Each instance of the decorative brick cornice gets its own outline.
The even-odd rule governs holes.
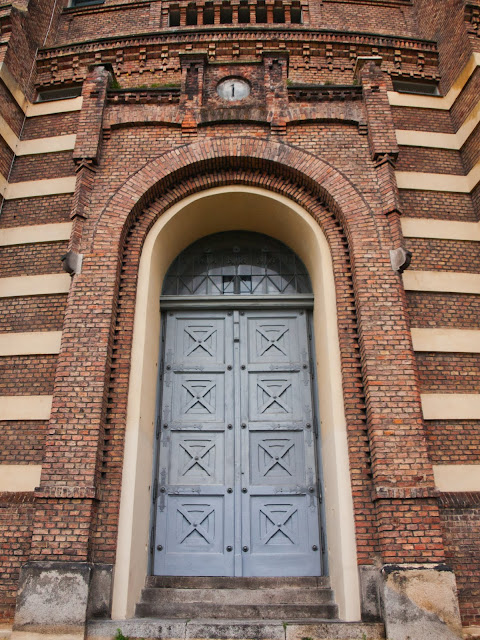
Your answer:
[[[360,100],[362,97],[362,86],[347,85],[343,86],[339,85],[334,86],[320,85],[292,85],[288,87],[288,97],[290,102],[316,102],[352,100]]]
[[[231,27],[226,28],[205,28],[194,31],[179,31],[92,40],[39,51],[37,63],[39,85],[46,85],[76,80],[86,76],[88,65],[110,63],[117,78],[130,71],[137,57],[136,69],[180,71],[179,55],[187,52],[193,54],[208,49],[209,62],[216,62],[216,46],[211,47],[212,42],[222,42],[222,63],[229,54],[234,62],[259,62],[274,38],[279,48],[288,51],[291,59],[304,60],[310,64],[335,64],[352,73],[358,55],[379,55],[383,57],[385,70],[392,74],[406,73],[425,77],[438,77],[438,56],[436,43],[424,40],[359,33],[352,33],[306,29],[268,29],[252,28],[248,30]],[[252,50],[256,51],[252,58]]]
[[[110,90],[107,95],[107,103],[112,104],[178,104],[180,100],[180,96],[181,92],[180,88],[159,88],[156,89],[122,90]]]

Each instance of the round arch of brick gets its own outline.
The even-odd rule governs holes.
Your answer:
[[[374,229],[374,217],[372,209],[362,195],[343,173],[324,160],[286,144],[246,137],[207,139],[191,143],[166,153],[150,162],[128,179],[109,201],[101,213],[93,230],[93,247],[106,238],[119,241],[122,232],[128,229],[131,220],[139,215],[148,205],[159,197],[170,187],[189,178],[193,180],[205,173],[225,169],[240,169],[259,170],[270,175],[278,175],[316,195],[335,216],[342,226],[350,243],[355,244],[356,232],[362,219],[362,236],[359,241],[363,242],[366,236],[371,241],[378,237]],[[197,190],[203,188],[199,178]]]

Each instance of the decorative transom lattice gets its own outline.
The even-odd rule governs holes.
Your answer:
[[[250,295],[307,294],[312,292],[310,280],[306,269],[302,262],[286,245],[265,235],[240,231],[214,234],[196,242],[182,252],[174,261],[170,267],[164,282],[162,295]]]

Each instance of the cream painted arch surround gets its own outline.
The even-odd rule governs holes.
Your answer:
[[[329,247],[321,228],[303,208],[285,197],[264,189],[239,185],[232,185],[209,189],[187,197],[167,210],[152,227],[145,240],[139,266],[129,386],[117,549],[114,576],[112,618],[124,619],[132,616],[147,574],[156,398],[160,328],[159,299],[164,276],[173,259],[185,248],[199,238],[219,231],[242,230],[263,233],[284,242],[303,259],[311,277],[315,299],[315,306],[313,315],[320,408],[325,511],[330,577],[341,619],[348,621],[360,620],[360,600],[355,535],[353,504],[350,481],[345,413],[344,409],[333,268]]]

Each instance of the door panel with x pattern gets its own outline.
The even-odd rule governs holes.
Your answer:
[[[154,564],[154,573],[172,575],[226,575],[265,576],[318,575],[320,571],[318,512],[308,344],[305,316],[302,311],[282,312],[201,311],[169,313],[166,325],[158,491]]]

